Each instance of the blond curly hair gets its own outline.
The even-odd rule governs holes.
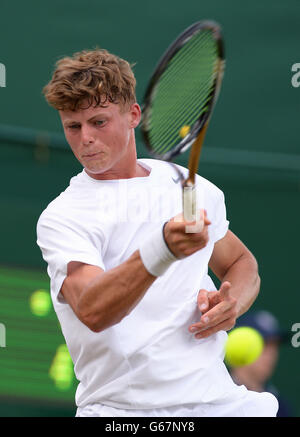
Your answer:
[[[135,93],[136,81],[131,65],[126,61],[114,55],[103,49],[96,49],[94,50],[86,50],[76,53],[71,57],[65,57],[59,60],[56,64],[56,68],[50,81],[43,89],[43,93],[48,103],[57,110],[69,110],[74,111],[87,108],[91,106],[104,106],[108,102],[119,104],[124,108],[128,108],[132,104],[136,102],[136,95]]]

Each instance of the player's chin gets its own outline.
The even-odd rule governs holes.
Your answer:
[[[85,160],[81,162],[85,169],[89,172],[93,174],[99,174],[103,173],[109,169],[109,165],[107,161],[106,163],[106,160],[98,160],[94,159],[96,160]]]

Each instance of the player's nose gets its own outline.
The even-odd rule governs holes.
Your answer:
[[[86,146],[87,146],[95,142],[95,139],[93,134],[91,130],[88,126],[82,126],[81,131],[81,140],[83,145]]]

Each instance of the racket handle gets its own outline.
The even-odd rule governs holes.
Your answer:
[[[196,220],[196,192],[195,185],[191,185],[189,186],[184,186],[183,191],[183,215],[185,220],[191,222]]]
[[[196,224],[192,225],[186,225],[186,233],[191,233],[202,232],[204,225],[204,220],[203,211],[197,210],[197,206],[196,189],[194,184],[189,186],[184,186],[183,191],[183,216],[185,221],[196,222]]]

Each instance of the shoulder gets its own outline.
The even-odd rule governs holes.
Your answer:
[[[81,190],[80,188],[83,186],[83,180],[82,173],[79,174],[71,178],[70,182],[66,189],[50,202],[40,215],[38,219],[37,226],[46,221],[60,217],[61,219],[70,215],[70,210],[72,209],[72,205],[76,204],[76,197],[80,194]]]
[[[224,201],[224,193],[221,188],[217,186],[212,182],[205,178],[197,174],[196,178],[197,184],[197,188],[202,186],[205,192],[205,193],[213,202],[217,202]]]
[[[174,171],[173,166],[168,162],[156,159],[150,158],[141,158],[137,160],[147,168],[150,169],[154,169],[155,171],[159,171],[165,174],[168,173],[172,174]]]
[[[183,174],[184,178],[188,178],[189,169],[179,164],[173,164],[166,161],[156,159],[146,158],[142,158],[137,161],[141,162],[150,168],[155,170],[161,172],[161,174],[177,177],[178,175],[174,167],[177,167],[182,174]],[[212,182],[196,173],[196,180],[197,188],[204,189],[206,193],[210,194],[214,198],[219,199],[224,197],[223,191],[217,186]]]

